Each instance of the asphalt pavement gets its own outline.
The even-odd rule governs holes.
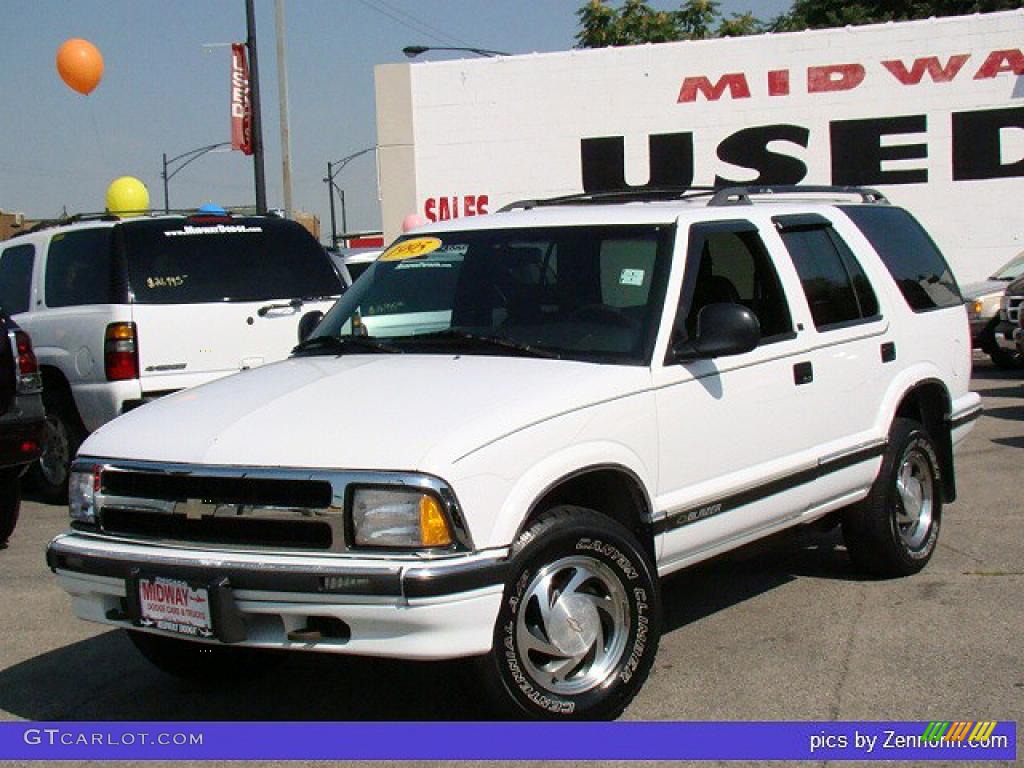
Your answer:
[[[985,413],[957,456],[958,501],[945,509],[937,552],[924,572],[906,579],[867,580],[853,570],[836,532],[795,531],[673,576],[664,585],[666,625],[652,675],[623,717],[634,720],[1024,720],[1024,543],[1019,522],[1024,509],[1024,382],[1020,373],[1004,373],[977,357],[972,387],[983,395]],[[480,690],[466,662],[417,663],[297,654],[268,676],[226,688],[197,688],[167,677],[146,663],[120,632],[79,621],[43,560],[46,542],[66,528],[66,510],[28,500],[8,548],[0,551],[0,720],[472,720],[481,716]]]

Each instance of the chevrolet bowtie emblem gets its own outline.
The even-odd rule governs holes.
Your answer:
[[[203,501],[199,499],[187,499],[183,506],[180,502],[177,506],[179,510],[183,507],[185,517],[189,520],[199,520],[202,518],[205,505]]]

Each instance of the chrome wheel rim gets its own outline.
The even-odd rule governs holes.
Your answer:
[[[46,482],[52,485],[59,485],[66,481],[70,459],[70,440],[66,426],[60,418],[49,414],[45,421],[45,439],[39,459],[39,464],[41,473]]]
[[[918,549],[927,539],[933,520],[935,489],[934,477],[931,465],[926,456],[918,450],[912,450],[905,455],[897,476],[896,485],[897,496],[896,523],[901,540],[906,547],[912,550]]]
[[[608,566],[591,558],[574,556],[561,559],[544,567],[534,577],[523,594],[516,620],[516,640],[523,667],[536,684],[553,693],[564,695],[579,694],[599,686],[612,674],[624,653],[631,626],[631,611],[625,587]]]

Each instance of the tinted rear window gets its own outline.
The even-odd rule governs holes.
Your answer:
[[[319,243],[298,224],[282,220],[249,218],[239,218],[223,224],[190,224],[183,221],[159,220],[123,224],[131,288],[136,303],[159,304],[203,303],[229,301],[260,301],[274,299],[337,296],[343,290],[340,281]]]
[[[890,206],[843,206],[842,209],[858,227],[879,254],[909,305],[915,311],[919,311],[961,305],[963,301],[956,281],[942,254],[922,226],[905,210]]]
[[[50,243],[46,264],[45,287],[45,302],[48,307],[58,307],[117,303],[115,296],[111,240],[112,228],[108,226],[69,231],[53,235]]]
[[[34,247],[30,244],[6,248],[0,256],[0,310],[9,315],[25,312],[29,309],[32,273],[34,258]]]

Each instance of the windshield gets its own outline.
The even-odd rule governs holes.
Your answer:
[[[1013,281],[1024,274],[1024,251],[1013,259],[992,276],[993,280]]]
[[[164,219],[126,223],[122,229],[133,301],[144,304],[172,304],[326,297],[339,295],[342,290],[340,281],[323,249],[307,231],[294,222],[262,218],[236,218],[222,223],[200,224],[184,220]]]
[[[324,318],[314,337],[386,339],[390,351],[505,355],[522,354],[643,364],[649,361],[663,301],[674,228],[667,225],[482,230],[409,237],[394,243]],[[335,351],[343,347],[325,344],[326,338],[312,348]],[[346,344],[345,348],[368,352],[368,344]]]

